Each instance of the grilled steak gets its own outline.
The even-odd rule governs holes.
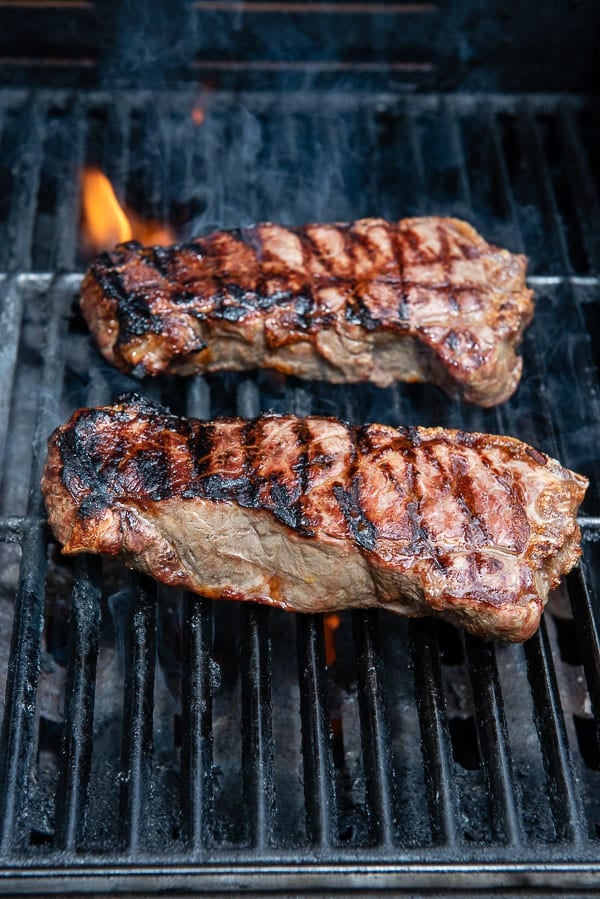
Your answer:
[[[184,375],[222,369],[240,370],[264,366],[301,377],[339,382],[371,381],[382,387],[397,381],[430,381],[485,407],[504,401],[516,390],[523,364],[515,352],[533,313],[532,293],[525,285],[526,258],[489,245],[470,226],[457,220],[432,217],[409,219],[392,224],[380,219],[366,219],[349,224],[317,224],[291,229],[267,223],[238,231],[218,232],[191,242],[166,248],[127,243],[96,259],[82,284],[81,309],[104,356],[124,372],[140,375],[168,372]]]
[[[65,553],[93,552],[119,556],[131,567],[153,575],[157,580],[212,597],[258,601],[294,611],[315,612],[354,607],[380,606],[408,616],[435,614],[486,637],[523,641],[536,630],[549,590],[578,561],[580,532],[574,515],[587,487],[586,479],[516,439],[441,429],[397,428],[375,424],[354,428],[333,418],[263,415],[256,420],[228,419],[206,422],[180,418],[134,395],[112,406],[80,410],[51,436],[43,486],[50,523]]]

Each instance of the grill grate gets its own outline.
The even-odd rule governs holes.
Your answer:
[[[588,99],[546,96],[330,96],[316,103],[310,96],[207,97],[203,126],[193,124],[194,95],[26,93],[0,94],[0,278],[0,452],[4,472],[0,492],[0,611],[13,623],[0,754],[0,870],[5,891],[95,891],[113,889],[247,890],[366,889],[561,887],[573,890],[591,885],[600,871],[600,646],[597,603],[600,569],[597,439],[600,416],[594,337],[598,284],[600,205],[589,162],[598,152],[598,106]],[[537,316],[525,340],[525,374],[518,395],[497,411],[466,407],[427,386],[370,387],[309,384],[264,373],[142,383],[143,391],[190,415],[257,414],[261,408],[506,432],[528,440],[593,478],[583,514],[584,563],[553,598],[539,633],[524,646],[489,646],[440,624],[360,612],[344,613],[334,635],[337,659],[328,666],[323,619],[200,600],[149,583],[104,560],[61,561],[45,524],[38,486],[48,433],[78,405],[104,403],[133,383],[107,367],[92,348],[74,303],[84,264],[77,237],[79,199],[77,174],[84,163],[100,164],[140,215],[168,217],[184,238],[192,231],[270,218],[285,222],[379,214],[392,218],[415,213],[459,214],[473,221],[488,238],[532,256],[531,282],[538,294]]]

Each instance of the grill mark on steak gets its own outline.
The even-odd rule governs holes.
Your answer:
[[[351,292],[346,308],[346,320],[353,324],[359,325],[367,331],[375,331],[381,325],[381,320],[372,316],[360,294],[360,285],[357,285]]]
[[[294,505],[296,526],[303,535],[311,537],[315,534],[311,519],[307,516],[305,508],[305,498],[308,492],[310,484],[310,478],[308,444],[310,440],[310,433],[304,419],[297,419],[294,425],[294,432],[296,436],[298,449],[297,461],[294,466],[298,479],[299,493]]]
[[[393,428],[382,425],[348,426],[334,419],[268,415],[246,422],[238,418],[207,422],[179,418],[138,397],[123,397],[112,407],[80,411],[51,437],[43,487],[51,527],[67,553],[96,551],[120,556],[132,567],[154,575],[158,580],[217,597],[235,595],[303,611],[328,611],[347,606],[383,605],[409,615],[438,614],[484,636],[523,640],[536,628],[549,588],[576,563],[580,553],[576,513],[588,481],[512,438],[439,429]]]
[[[478,512],[478,506],[473,481],[469,473],[467,465],[464,460],[454,457],[454,461],[451,483],[452,496],[465,516],[465,538],[472,541],[477,547],[487,542],[491,542],[491,536]]]
[[[376,545],[377,533],[376,527],[366,516],[360,504],[359,495],[359,486],[358,475],[351,480],[349,490],[337,485],[333,487],[333,492],[347,524],[350,533],[358,545],[367,550],[374,550]]]
[[[230,232],[219,232],[168,248],[144,248],[133,241],[97,258],[82,284],[81,303],[83,313],[106,358],[126,373],[150,374],[272,367],[298,376],[341,382],[369,381],[385,387],[397,380],[430,381],[485,407],[507,399],[517,386],[522,364],[516,352],[533,313],[532,294],[525,284],[526,258],[488,245],[470,226],[456,220],[431,217],[390,223],[374,218],[351,223],[287,228],[266,224]]]
[[[337,485],[333,487],[333,493],[343,514],[350,532],[358,544],[365,549],[372,550],[376,547],[377,533],[377,528],[374,523],[369,520],[360,502],[360,468],[362,460],[362,448],[369,440],[363,427],[348,429],[351,437],[351,453],[348,477],[348,484],[347,488]]]
[[[168,280],[170,276],[171,266],[171,260],[175,247],[170,247],[156,246],[145,248],[136,242],[139,252],[140,258],[142,258],[147,267],[153,270],[159,276],[161,280]]]
[[[408,548],[411,555],[417,555],[425,551],[433,559],[439,570],[444,570],[432,545],[426,529],[423,525],[422,496],[417,476],[416,457],[416,450],[421,444],[420,438],[417,428],[397,428],[401,438],[399,449],[407,463],[407,473],[408,477],[407,492],[409,498],[406,505],[408,519],[412,529],[412,538]]]
[[[116,301],[117,305],[117,316],[119,324],[119,332],[116,346],[125,345],[133,337],[140,337],[152,333],[161,333],[161,318],[150,311],[148,304],[142,295],[127,291],[117,269],[111,266],[108,254],[103,254],[98,266],[94,271],[94,277],[107,296]]]
[[[323,253],[321,249],[308,230],[297,229],[297,233],[301,243],[303,256],[303,266],[305,270],[309,270],[312,255],[317,257],[321,265],[325,268],[327,277],[331,279],[334,275],[332,259]]]
[[[193,461],[194,483],[201,480],[208,475],[212,462],[211,455],[214,447],[216,432],[213,423],[207,423],[204,427],[190,432],[187,437],[187,443],[190,454]]]

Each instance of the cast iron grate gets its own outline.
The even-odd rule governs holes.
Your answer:
[[[190,112],[200,99],[192,94],[76,94],[7,92],[0,95],[0,334],[0,453],[4,472],[0,489],[0,677],[8,675],[0,751],[0,869],[5,891],[92,891],[116,889],[282,890],[447,887],[589,886],[600,873],[600,647],[596,598],[600,566],[597,440],[600,417],[594,337],[597,326],[600,206],[591,164],[598,151],[598,106],[586,99],[545,96],[336,96],[204,96],[202,124]],[[583,515],[584,563],[553,598],[539,634],[523,646],[490,646],[441,625],[361,612],[342,615],[336,631],[318,616],[299,617],[183,596],[126,574],[121,567],[94,559],[60,560],[45,524],[38,485],[49,431],[79,405],[107,402],[133,383],[106,366],[89,342],[75,302],[84,262],[78,242],[79,172],[84,164],[98,164],[139,214],[170,221],[179,233],[270,218],[284,222],[433,212],[468,217],[490,239],[530,254],[539,310],[525,341],[525,374],[518,395],[497,411],[466,407],[425,386],[335,388],[262,373],[142,383],[141,389],[179,411],[203,417],[271,409],[341,415],[352,420],[443,425],[510,433],[534,443],[593,479]]]

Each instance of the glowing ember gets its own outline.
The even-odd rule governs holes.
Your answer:
[[[144,220],[130,210],[121,206],[109,180],[99,169],[88,167],[83,170],[81,177],[83,226],[83,240],[85,249],[91,253],[110,249],[117,244],[134,239],[144,244],[167,245],[175,242],[176,238],[174,232],[167,226],[155,220]]]
[[[324,617],[324,633],[325,645],[326,663],[329,667],[336,661],[335,632],[339,627],[341,622],[340,616],[334,612]]]
[[[197,126],[201,126],[204,122],[205,118],[205,114],[203,109],[199,106],[195,106],[192,110],[191,114],[192,122]]]

